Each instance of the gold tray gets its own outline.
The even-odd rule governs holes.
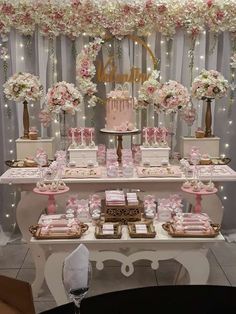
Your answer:
[[[212,231],[211,233],[192,233],[176,232],[172,222],[167,222],[162,225],[162,228],[166,231],[167,231],[170,236],[175,237],[194,238],[212,238],[218,236],[220,231],[220,225],[211,223]]]
[[[151,221],[147,222],[142,222],[132,223],[128,223],[128,227],[129,235],[131,238],[154,238],[156,235],[155,227]],[[136,233],[136,230],[135,225],[138,224],[145,224],[147,227],[147,233]]]
[[[27,166],[23,164],[23,160],[6,160],[5,163],[8,167],[13,168],[36,168],[39,166],[35,164],[36,165],[31,166]],[[47,167],[51,164],[53,160],[48,160],[48,163],[42,167]]]
[[[45,234],[41,234],[41,229],[42,227],[38,225],[33,225],[29,227],[29,230],[35,239],[41,240],[48,239],[77,239],[81,237],[83,233],[87,231],[89,227],[88,226],[87,224],[79,224],[77,228],[76,232],[71,232],[67,234],[65,233],[57,233]]]
[[[98,239],[120,239],[122,235],[122,225],[121,227],[120,223],[113,223],[114,229],[114,234],[104,234],[102,233],[103,223],[101,223],[97,225],[95,229],[95,237]]]

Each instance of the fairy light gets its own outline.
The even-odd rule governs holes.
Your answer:
[[[55,136],[58,137],[60,133],[59,132],[55,132]]]
[[[164,41],[162,40],[159,42],[162,44],[164,44]]]
[[[11,216],[8,214],[6,214],[5,217],[8,218]]]
[[[138,45],[138,43],[139,42],[135,41],[135,45]]]
[[[224,196],[223,199],[226,200],[227,200],[227,196]]]
[[[9,143],[12,143],[13,141],[13,139],[9,139]]]
[[[148,66],[147,71],[150,72],[151,70],[150,66],[149,68]]]
[[[33,109],[34,105],[32,102],[30,105]]]
[[[229,125],[232,125],[233,121],[231,119],[229,122]]]
[[[198,41],[196,41],[196,45],[200,45],[200,42]]]
[[[150,44],[148,42],[147,46],[150,47]]]
[[[225,145],[225,148],[228,148],[229,146],[229,144],[227,142]]]
[[[83,118],[84,121],[86,118],[86,116],[81,117]]]
[[[204,59],[204,56],[202,55],[201,54],[200,59]]]
[[[85,31],[82,35],[85,36],[87,35]]]
[[[15,207],[15,203],[12,203],[11,206],[13,209]]]
[[[112,143],[113,143],[113,139],[110,139],[109,142]]]
[[[21,56],[20,60],[21,58],[21,61],[24,61],[24,56]]]
[[[152,117],[153,121],[155,118],[154,114]]]
[[[197,71],[200,69],[197,67],[194,69]]]
[[[5,104],[4,107],[7,108],[8,108],[8,104]]]
[[[24,46],[22,42],[18,45],[22,48],[24,47]]]
[[[9,153],[12,154],[13,154],[13,150],[10,150]]]
[[[220,186],[220,190],[223,191],[224,189],[224,187],[222,186]]]

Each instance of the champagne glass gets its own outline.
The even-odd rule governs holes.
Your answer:
[[[65,277],[66,266],[64,264],[63,267],[63,275],[62,273],[63,283],[66,291],[68,295],[70,300],[74,302],[75,308],[75,314],[80,314],[80,308],[82,299],[83,300],[87,293],[89,289],[91,281],[92,275],[92,267],[91,262],[89,262],[87,270],[87,280],[82,280],[83,284],[79,281],[79,275],[77,280],[76,276],[76,269],[74,275],[71,273],[72,278],[67,278],[67,281]],[[83,271],[83,275],[85,271],[85,269],[84,268]]]

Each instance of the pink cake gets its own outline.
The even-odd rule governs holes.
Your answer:
[[[135,129],[134,118],[134,108],[135,98],[129,96],[129,92],[125,90],[126,91],[120,90],[116,90],[110,92],[107,97],[106,108],[106,130],[123,131],[121,132],[127,131],[131,131]]]

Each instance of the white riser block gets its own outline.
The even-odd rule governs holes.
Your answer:
[[[169,147],[162,148],[152,148],[154,147],[148,148],[141,146],[142,164],[146,163],[144,162],[149,162],[150,164],[150,166],[161,166],[163,161],[169,161],[169,157],[170,149]]]
[[[183,137],[181,137],[180,148],[181,157],[185,157],[183,158],[189,157],[189,154],[193,146],[198,147],[200,151],[201,154],[208,154],[212,157],[219,157],[219,149],[220,139],[219,137],[205,138],[184,137]]]
[[[16,144],[17,160],[21,160],[26,158],[27,157],[31,156],[35,157],[37,149],[42,148],[47,154],[49,159],[54,159],[55,152],[56,150],[55,139],[54,137],[52,138],[46,139],[42,139],[40,138],[36,140],[22,139],[20,138],[16,140]]]

